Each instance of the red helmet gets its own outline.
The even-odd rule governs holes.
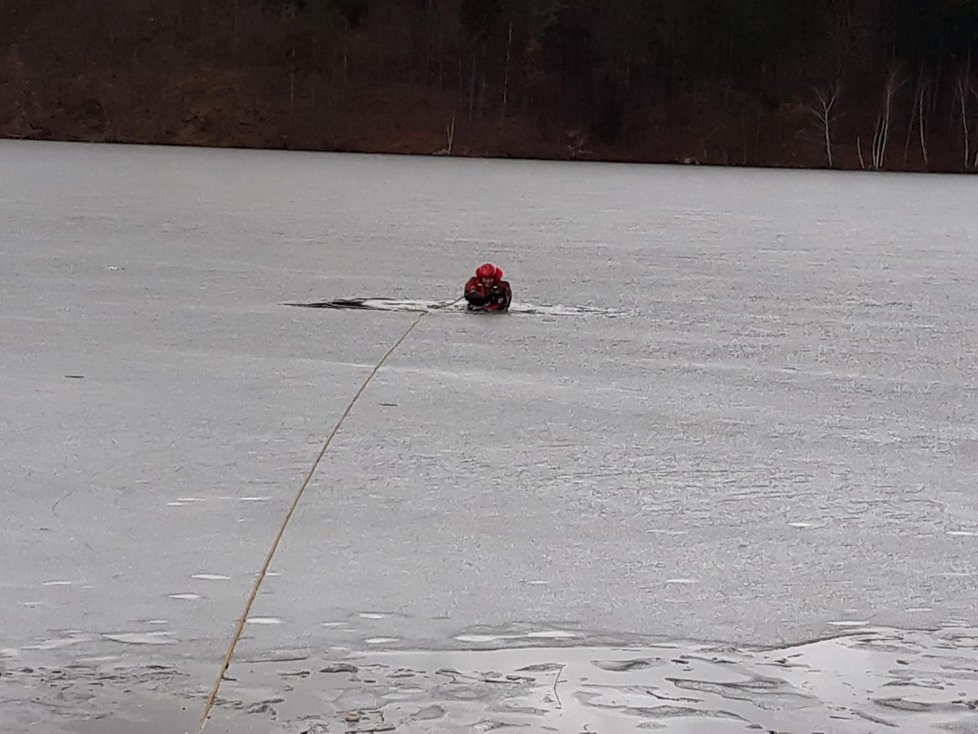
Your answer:
[[[497,269],[492,263],[484,263],[477,268],[475,272],[476,277],[481,278],[491,278],[496,277]]]
[[[496,267],[494,277],[498,280],[502,280],[504,274],[502,269],[498,267]]]

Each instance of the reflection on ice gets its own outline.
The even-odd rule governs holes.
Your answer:
[[[617,732],[663,727],[672,732],[839,731],[876,731],[866,723],[877,723],[891,732],[963,731],[978,725],[978,630],[948,629],[934,633],[873,629],[856,634],[775,650],[740,650],[692,644],[630,649],[514,647],[482,651],[390,652],[363,653],[347,659],[359,671],[342,684],[354,689],[370,678],[372,695],[381,699],[370,720],[399,729],[415,711],[440,711],[438,729],[413,728],[409,731],[465,732],[474,721],[490,728],[514,727],[577,734],[582,731]],[[336,720],[337,713],[321,714],[324,725]],[[323,680],[312,678],[303,685],[322,686]]]
[[[538,647],[525,635],[469,636],[496,648],[487,650],[370,651],[354,652],[332,647],[333,659],[289,649],[248,659],[246,665],[232,665],[214,718],[245,734],[345,731],[384,731],[453,734],[509,729],[574,734],[660,730],[688,734],[704,732],[905,732],[915,734],[978,731],[978,628],[948,627],[931,633],[879,628],[779,649],[740,649],[687,642],[674,642],[636,647]],[[65,715],[88,719],[121,693],[186,711],[188,700],[199,695],[193,678],[166,664],[83,664],[63,670],[12,666],[7,681],[35,687],[56,680]],[[105,638],[129,644],[167,644],[167,632],[104,634]],[[114,705],[101,731],[111,731],[130,714]],[[70,635],[44,649],[77,642]],[[522,630],[548,636],[561,630]],[[394,638],[371,638],[367,644],[381,644]]]

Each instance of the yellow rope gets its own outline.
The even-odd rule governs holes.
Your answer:
[[[208,697],[196,729],[197,734],[202,734],[215,703],[224,676],[229,666],[235,648],[241,636],[253,604],[286,528],[301,498],[312,478],[320,462],[336,434],[356,403],[371,381],[388,359],[417,325],[427,312],[422,312],[408,327],[374,367],[348,404],[326,439],[291,503],[268,551],[248,597],[243,611],[237,622],[234,632],[215,681]]]

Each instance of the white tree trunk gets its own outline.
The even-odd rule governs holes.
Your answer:
[[[840,82],[835,82],[826,90],[816,89],[815,93],[818,101],[818,106],[809,108],[821,125],[827,164],[828,168],[834,168],[832,135],[833,109],[842,90]]]

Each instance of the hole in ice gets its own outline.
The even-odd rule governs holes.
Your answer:
[[[353,310],[401,311],[418,312],[434,312],[467,313],[466,305],[460,301],[441,301],[383,298],[360,298],[338,299],[327,301],[297,302],[287,302],[281,305],[309,308]],[[601,315],[609,317],[618,317],[628,315],[624,310],[589,306],[568,306],[548,304],[530,304],[513,302],[509,309],[509,313],[517,314],[563,316],[586,315]],[[493,315],[488,312],[475,312],[481,315]]]
[[[365,612],[361,612],[358,616],[365,619],[383,619],[391,616],[391,613]]]
[[[860,627],[868,625],[870,623],[865,620],[835,620],[827,622],[828,625],[838,627]]]
[[[249,624],[260,625],[274,625],[283,624],[283,620],[275,617],[249,617],[245,622]]]
[[[175,594],[171,594],[168,598],[179,600],[196,600],[201,598],[199,594],[189,593],[179,593]]]
[[[50,581],[46,581],[42,583],[42,586],[68,586],[72,585],[72,581],[62,580],[54,580]]]
[[[196,574],[192,574],[191,578],[201,580],[228,580],[231,578],[228,576],[219,574],[201,573]]]
[[[669,579],[665,579],[664,583],[671,584],[693,584],[698,583],[696,579],[682,578],[673,578]]]
[[[366,638],[363,643],[372,645],[387,644],[397,642],[399,641],[399,638],[387,637],[377,637],[373,638]]]

